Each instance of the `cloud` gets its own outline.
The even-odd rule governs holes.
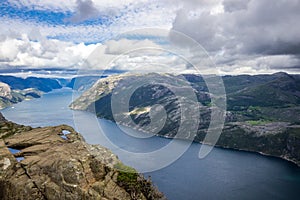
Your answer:
[[[187,61],[175,52],[173,54],[174,49],[167,43],[159,44],[152,41],[148,39],[130,39],[126,38],[130,35],[125,34],[124,36],[125,38],[120,38],[117,40],[110,40],[99,46],[91,53],[85,61],[80,67],[84,69],[88,69],[107,70],[109,69],[142,73],[146,72],[150,72],[181,73],[194,70],[189,67],[189,66]],[[140,31],[146,33],[148,31]]]
[[[197,41],[209,51],[214,51],[220,49],[224,42],[224,38],[220,32],[218,25],[217,17],[206,12],[202,13],[198,18],[194,19],[189,18],[188,14],[189,14],[187,10],[183,9],[178,12],[173,24],[172,30],[177,32],[177,31],[186,35],[192,39]],[[181,46],[185,46],[186,41],[181,41],[182,37],[178,38],[171,34],[171,41],[181,45]]]
[[[20,8],[24,8],[24,7],[43,11],[52,10],[58,12],[74,12],[79,9],[78,8],[78,0],[66,0],[60,1],[46,0],[40,1],[42,0],[7,0],[9,3],[14,6]],[[148,1],[146,0],[126,0],[118,1],[96,0],[90,0],[95,8],[98,9],[102,8],[117,7],[121,8],[125,6],[127,6],[131,4],[141,3],[145,3]],[[83,3],[86,0],[82,0]]]
[[[92,0],[78,0],[76,1],[77,5],[76,7],[75,14],[67,20],[71,21],[70,22],[76,23],[91,19],[97,18],[100,14],[100,12],[95,6]]]
[[[90,52],[92,52],[97,45],[84,45],[83,43],[77,44],[70,42],[66,42],[52,39],[40,38],[37,40],[32,40],[27,34],[22,34],[18,39],[10,37],[4,38],[0,41],[0,60],[2,66],[20,66],[30,68],[42,67],[44,68],[48,67],[71,68],[76,68],[79,63],[88,56]]]
[[[248,6],[248,2],[249,4],[250,0],[226,0],[224,1],[223,2],[224,10],[227,12],[233,12],[243,10],[247,10]]]
[[[149,27],[158,27],[168,30],[179,31],[195,40],[206,49],[222,72],[227,73],[263,73],[275,70],[292,71],[299,71],[300,61],[300,29],[298,25],[300,18],[300,0],[277,0],[273,3],[268,0],[153,0],[132,0],[116,1],[94,0],[69,0],[59,1],[45,0],[41,1],[37,0],[5,0],[0,8],[1,15],[0,20],[2,27],[0,31],[0,66],[56,67],[80,67],[86,57],[98,46],[99,53],[95,58],[100,55],[105,64],[114,57],[127,51],[142,46],[149,46],[157,48],[167,45],[171,42],[185,51],[189,44],[187,40],[172,34],[166,37],[153,32],[128,35],[122,38],[117,37],[128,31]],[[153,63],[161,62],[169,70],[177,68],[183,71],[187,69],[185,64],[172,56],[160,52],[140,51],[120,58],[116,64],[110,67],[126,70],[136,69],[146,61],[150,69],[156,69]],[[186,57],[197,63],[204,59],[191,49]],[[97,68],[103,68],[106,66],[92,65]]]
[[[125,39],[122,39],[118,40],[110,40],[105,43],[106,46],[105,53],[110,54],[116,54],[118,55],[126,53],[129,51],[133,51],[148,48],[154,49],[158,48],[162,48],[161,47],[152,41],[148,40],[150,39],[140,40],[133,40]]]
[[[1,27],[0,34],[10,29],[16,32],[29,34],[32,29],[39,29],[43,36],[56,39],[78,43],[82,42],[87,43],[102,43],[107,40],[111,39],[124,32],[136,29],[151,27],[157,27],[169,29],[175,16],[176,7],[171,4],[167,6],[163,3],[157,0],[152,1],[146,0],[132,0],[116,1],[94,0],[78,0],[54,1],[46,0],[42,1],[34,0],[22,0],[18,1],[4,0],[3,4],[0,8],[1,15],[0,18]]]
[[[269,0],[225,0],[216,4],[209,9],[199,11],[196,17],[193,14],[198,7],[202,5],[206,5],[206,1],[194,1],[199,3],[193,7],[185,6],[177,12],[173,25],[172,30],[181,32],[194,39],[208,51],[208,53],[218,59],[216,63],[234,66],[233,62],[238,64],[242,58],[246,63],[249,59],[266,57],[271,60],[265,63],[272,68],[280,69],[279,62],[283,70],[288,68],[287,63],[290,67],[300,64],[299,58],[300,52],[300,28],[298,24],[300,20],[300,0],[278,0],[272,4]],[[183,46],[183,41],[170,35],[170,38],[175,44]],[[255,68],[255,65],[262,66],[260,62],[256,62],[249,66]],[[216,12],[211,12],[220,6],[223,8]],[[225,61],[223,64],[219,61]]]
[[[296,25],[300,19],[300,13],[298,12],[300,8],[300,1],[296,0],[287,1],[281,0],[276,1],[276,4],[272,4],[272,6],[268,0],[253,0],[248,3],[248,9],[242,11],[230,13],[227,18],[233,22],[232,28],[227,28],[227,32],[234,35],[241,48],[236,48],[244,53],[270,55],[293,54],[299,54],[299,51],[296,50],[300,43],[300,27]]]
[[[18,8],[25,8],[23,7],[29,8],[33,8],[37,10],[50,10],[58,12],[66,12],[75,9],[76,4],[76,0],[66,0],[62,1],[44,0],[43,1],[37,0],[17,0],[19,1],[13,0],[8,0],[9,4]]]

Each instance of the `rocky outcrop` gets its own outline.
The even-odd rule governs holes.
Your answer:
[[[8,85],[4,83],[0,82],[0,97],[6,98],[8,99],[12,99],[11,89],[10,89],[9,85]]]
[[[68,126],[64,125],[53,127],[33,128],[17,125],[2,118],[0,124],[1,130],[6,130],[0,137],[0,199],[7,200],[24,199],[68,199],[72,200],[87,199],[121,200],[132,199],[163,199],[163,195],[154,188],[149,180],[146,180],[133,169],[122,164],[112,152],[105,148],[100,146],[90,145],[85,142],[81,135]]]

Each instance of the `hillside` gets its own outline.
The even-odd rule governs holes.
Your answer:
[[[56,79],[44,78],[31,77],[23,78],[11,76],[6,76],[0,75],[0,82],[1,82],[8,84],[14,91],[16,89],[21,90],[30,88],[34,88],[43,92],[49,92],[54,89],[58,89],[62,88],[62,87]]]
[[[271,75],[264,75],[250,76],[246,75],[234,76],[227,76],[223,77],[224,84],[227,94],[227,107],[225,127],[217,143],[218,146],[257,152],[284,158],[292,161],[300,165],[300,86],[300,76],[283,73],[278,73]],[[166,137],[176,137],[181,121],[181,112],[186,112],[180,110],[181,103],[180,99],[192,104],[194,100],[184,97],[178,97],[173,93],[177,91],[186,91],[185,87],[182,83],[182,77],[168,74],[152,74],[142,75],[133,75],[127,74],[112,76],[102,79],[97,82],[69,106],[73,109],[94,112],[98,117],[108,119],[127,126]],[[191,138],[189,134],[179,136],[183,139],[192,139],[197,142],[202,142],[207,132],[210,122],[212,110],[215,106],[211,104],[210,94],[204,81],[203,77],[197,75],[185,74],[184,78],[190,82],[193,91],[196,95],[197,101],[201,104],[199,120],[192,119],[196,121],[200,121],[196,136]],[[132,94],[129,101],[129,112],[114,112],[114,116],[112,113],[112,94],[122,92],[126,95],[126,90],[132,87],[134,81],[139,79],[143,82],[152,82],[152,84],[141,85]],[[151,123],[150,113],[151,107],[159,104],[164,108],[166,113],[166,120],[163,127],[158,133],[156,129],[142,129]],[[160,85],[158,80],[162,80],[170,78],[177,81],[171,81],[164,85]],[[121,97],[117,102],[121,105],[126,104],[125,98]],[[129,123],[131,118],[135,123]]]
[[[55,89],[59,89],[63,87],[67,87],[79,91],[83,91],[91,87],[99,78],[102,78],[106,76],[84,76],[74,77],[70,79],[64,78],[47,78],[29,77],[25,78],[17,77],[12,76],[0,75],[0,110],[11,105],[22,101],[26,99],[26,100],[34,98],[40,98],[44,92],[45,93],[50,92]]]

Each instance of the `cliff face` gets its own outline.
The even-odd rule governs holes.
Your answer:
[[[284,73],[272,74],[274,75],[240,76],[227,76],[223,77],[224,84],[227,94],[227,109],[225,126],[219,139],[217,145],[221,147],[252,151],[279,157],[292,161],[300,166],[300,94],[300,75],[289,75]],[[121,119],[131,118],[141,129],[151,123],[151,119],[150,108],[156,105],[161,105],[165,110],[167,115],[165,123],[161,130],[157,134],[156,130],[145,130],[143,131],[156,134],[170,138],[177,137],[177,133],[180,126],[181,114],[181,105],[173,91],[184,89],[184,86],[179,84],[182,77],[172,75],[160,74],[132,75],[123,75],[113,76],[100,80],[69,106],[73,109],[95,112],[98,117],[110,120],[115,121],[115,116],[124,116]],[[202,77],[195,75],[183,75],[190,83],[200,105],[199,125],[196,137],[192,138],[197,142],[202,142],[207,134],[207,129],[210,123],[213,106],[211,102],[209,91]],[[142,85],[131,95],[129,103],[129,112],[117,113],[113,116],[111,107],[112,95],[119,92],[118,89],[124,91],[132,85],[136,79],[142,79],[142,83],[153,82],[153,84],[146,85]],[[159,86],[159,80],[166,79],[171,76],[177,81],[170,81],[168,87]],[[118,123],[135,128],[129,123],[129,120],[119,120]],[[123,104],[127,103],[120,98],[119,104]],[[181,139],[191,139],[184,136]],[[168,90],[172,87],[172,91]]]
[[[163,195],[154,188],[150,181],[146,180],[134,170],[131,168],[124,166],[112,152],[100,146],[90,145],[84,142],[83,138],[69,126],[64,125],[53,127],[33,128],[17,125],[2,118],[0,122],[0,127],[2,131],[0,142],[0,199],[7,200],[24,199],[68,199],[72,200],[81,199],[97,199],[118,200],[135,199],[163,199]]]

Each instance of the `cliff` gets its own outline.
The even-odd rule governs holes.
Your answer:
[[[64,125],[53,127],[35,128],[19,125],[6,121],[0,113],[0,199],[7,200],[24,199],[68,199],[72,200],[87,199],[121,200],[132,199],[164,199],[163,195],[155,188],[152,185],[151,181],[145,179],[133,169],[122,164],[112,152],[105,148],[100,146],[87,144],[84,140],[81,135],[68,126]]]

